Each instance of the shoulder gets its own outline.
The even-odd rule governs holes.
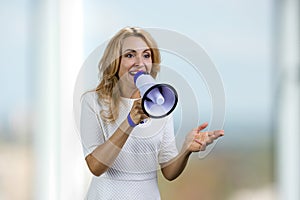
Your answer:
[[[85,92],[81,97],[81,102],[85,101],[88,102],[95,100],[99,99],[98,98],[98,96],[96,92],[94,91],[87,91],[89,92]]]
[[[81,104],[83,105],[87,105],[92,108],[94,109],[92,110],[97,110],[95,109],[100,107],[100,106],[98,98],[98,94],[94,91],[90,91],[85,93],[81,96]]]

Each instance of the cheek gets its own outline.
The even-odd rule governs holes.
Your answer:
[[[152,69],[152,62],[147,62],[149,63],[145,63],[147,67],[147,71],[150,73]]]
[[[118,72],[118,76],[121,77],[122,77],[122,76],[124,73],[122,65],[121,64]]]
[[[147,65],[150,71],[151,71],[153,64],[152,58],[151,60],[150,58],[147,62]]]
[[[126,73],[127,73],[130,67],[130,63],[129,63],[125,61],[121,61],[120,65],[119,74],[118,73],[119,77],[120,77]]]
[[[120,63],[120,66],[118,74],[120,79],[122,80],[119,80],[127,84],[130,83],[134,83],[134,81],[133,76],[129,75],[129,73],[128,72],[132,65],[132,62],[127,62],[125,61],[124,63],[124,61]]]

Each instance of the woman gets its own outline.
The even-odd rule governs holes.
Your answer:
[[[139,28],[123,28],[110,41],[107,46],[99,65],[101,81],[95,90],[84,94],[82,100],[80,130],[85,159],[93,177],[87,196],[87,200],[100,199],[129,199],[148,200],[160,199],[160,195],[157,182],[157,171],[159,167],[164,177],[169,180],[175,180],[184,169],[192,152],[204,151],[207,145],[225,134],[223,130],[208,132],[199,132],[209,125],[205,123],[189,132],[179,153],[176,147],[173,126],[173,120],[171,115],[162,119],[149,119],[142,110],[140,94],[134,83],[134,75],[141,70],[149,73],[155,78],[160,68],[160,53],[155,42],[149,33]]]

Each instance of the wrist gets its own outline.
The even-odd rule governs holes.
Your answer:
[[[192,151],[191,152],[188,148],[184,148],[184,146],[181,151],[181,155],[186,156],[184,157],[189,157],[191,155]]]
[[[132,120],[132,119],[130,115],[130,112],[127,116],[127,121],[131,128],[132,127],[133,128],[139,124],[137,124]]]
[[[127,119],[126,119],[120,124],[119,128],[121,131],[127,135],[130,135],[131,131],[132,133],[133,127],[131,127]]]

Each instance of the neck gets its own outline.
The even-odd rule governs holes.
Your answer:
[[[124,86],[122,87],[120,87],[121,96],[127,98],[135,99],[140,98],[140,94],[139,90],[135,87],[136,88],[131,88],[127,86],[128,87]]]

